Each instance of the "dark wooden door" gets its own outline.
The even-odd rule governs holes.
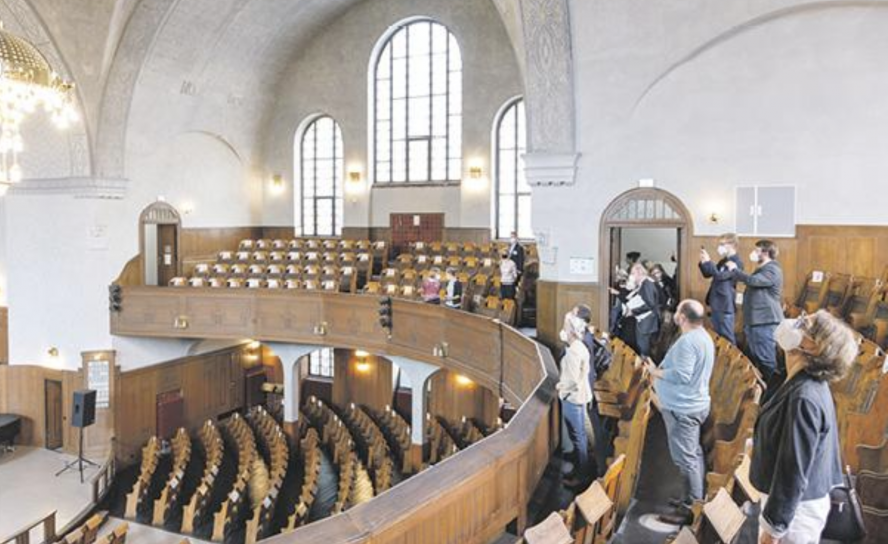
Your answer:
[[[418,241],[429,242],[443,241],[445,216],[441,213],[399,213],[390,215],[391,244],[395,251],[395,255],[406,249],[409,243]]]
[[[158,273],[158,285],[164,286],[168,285],[170,280],[178,275],[178,249],[177,244],[178,238],[177,233],[178,225],[158,225],[157,259]]]
[[[159,438],[164,439],[169,439],[174,436],[179,427],[184,426],[184,399],[180,390],[162,393],[157,395],[156,416],[156,433]]]
[[[63,445],[63,413],[62,382],[55,380],[45,380],[45,447],[48,449],[60,449]]]

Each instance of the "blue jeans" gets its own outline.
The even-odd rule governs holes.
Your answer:
[[[674,464],[677,466],[682,477],[683,493],[681,498],[686,505],[691,505],[695,501],[703,499],[706,473],[705,457],[700,440],[701,429],[709,414],[709,408],[701,412],[689,414],[683,414],[664,409],[662,415],[666,428],[669,451]]]
[[[745,326],[746,340],[747,348],[749,356],[762,373],[766,382],[770,382],[771,379],[777,371],[777,363],[776,342],[774,336],[777,324],[766,324],[760,325]]]
[[[713,311],[711,314],[711,323],[716,333],[728,340],[733,344],[736,345],[735,325],[735,315],[732,313],[725,313]]]
[[[585,427],[585,405],[581,404],[575,404],[569,401],[563,400],[561,401],[562,413],[568,432],[568,437],[572,444],[577,455],[577,462],[575,466],[575,474],[582,477],[586,476],[586,470],[588,466],[588,452],[587,437]]]

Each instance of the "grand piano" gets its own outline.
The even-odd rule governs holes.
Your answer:
[[[13,446],[15,439],[19,434],[21,430],[21,419],[19,416],[11,414],[0,414],[0,452],[13,450]]]

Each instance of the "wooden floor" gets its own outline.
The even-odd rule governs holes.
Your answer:
[[[0,455],[0,541],[29,524],[56,510],[57,514],[56,526],[59,531],[89,505],[92,491],[90,481],[98,469],[92,468],[84,471],[85,483],[81,484],[78,472],[68,471],[58,477],[54,476],[73,456],[39,448],[18,446],[15,452]],[[33,535],[32,542],[39,542],[42,538],[42,530],[36,530]]]

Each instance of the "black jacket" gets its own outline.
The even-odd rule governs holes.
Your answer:
[[[445,305],[456,307],[460,307],[462,303],[462,296],[463,292],[462,285],[458,280],[452,280],[453,284],[453,300],[446,300],[446,294],[448,290],[449,292],[450,283],[449,281],[444,284],[445,293],[445,297],[444,301]]]
[[[704,278],[712,279],[706,298],[706,303],[712,312],[723,314],[735,314],[736,290],[737,281],[735,272],[728,269],[725,264],[732,260],[737,266],[739,271],[743,271],[744,267],[742,260],[736,255],[721,259],[717,264],[712,261],[700,262],[699,268]]]
[[[509,252],[509,258],[515,262],[517,270],[519,274],[523,273],[525,258],[525,251],[521,244],[517,243],[512,247],[510,243]]]
[[[825,497],[832,488],[842,483],[841,457],[834,402],[827,382],[819,381],[802,371],[779,388],[775,394],[764,406],[755,426],[750,472],[751,483],[758,490],[769,495],[763,515],[770,525],[780,532],[791,523],[800,502]]]
[[[740,270],[735,270],[735,277],[746,285],[743,301],[743,315],[745,324],[751,326],[779,323],[783,318],[782,300],[783,274],[780,265],[775,261],[771,261],[759,267],[750,274]]]
[[[659,332],[660,318],[660,295],[659,290],[655,282],[649,278],[642,281],[638,294],[643,301],[642,305],[631,310],[633,316],[636,320],[636,334],[653,334]],[[649,311],[651,313],[642,319],[638,318]]]

